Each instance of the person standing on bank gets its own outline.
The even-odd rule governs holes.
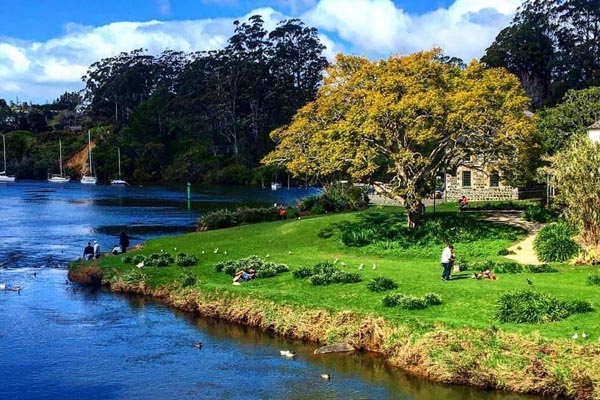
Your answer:
[[[84,248],[83,257],[85,260],[89,260],[93,259],[94,255],[94,249],[91,244],[91,242],[87,242],[87,246]]]
[[[454,260],[454,249],[452,243],[447,243],[447,245],[442,252],[441,258],[441,262],[443,269],[441,279],[444,281],[449,281],[453,262]]]
[[[125,231],[122,231],[120,235],[120,240],[121,252],[124,253],[125,253],[130,243],[129,238]]]
[[[101,253],[100,246],[98,242],[96,241],[94,241],[93,250],[94,248],[94,258],[98,259],[99,257],[100,259]]]

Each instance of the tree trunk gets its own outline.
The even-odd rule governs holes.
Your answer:
[[[424,209],[421,198],[413,196],[407,196],[405,199],[405,204],[407,215],[408,227],[413,229],[419,226],[421,222]]]

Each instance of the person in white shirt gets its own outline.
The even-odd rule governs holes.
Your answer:
[[[447,243],[447,245],[442,252],[441,258],[441,262],[443,269],[443,271],[441,279],[444,281],[449,281],[450,279],[451,270],[454,259],[454,249],[452,243]]]
[[[93,249],[94,251],[94,258],[98,259],[101,255],[101,252],[99,243],[96,241],[94,241]]]

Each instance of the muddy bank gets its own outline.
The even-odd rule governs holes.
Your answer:
[[[600,348],[599,344],[579,345],[569,341],[550,340],[534,335],[520,335],[503,332],[497,329],[449,329],[441,324],[424,332],[376,317],[348,312],[333,312],[323,309],[308,309],[303,307],[279,304],[262,298],[244,296],[243,289],[204,291],[199,287],[182,288],[174,284],[156,289],[147,287],[143,282],[129,283],[104,279],[95,266],[70,269],[68,279],[86,284],[86,277],[94,276],[102,280],[102,284],[117,292],[150,295],[170,306],[206,317],[216,318],[261,329],[275,334],[320,344],[347,343],[359,350],[381,353],[389,363],[415,375],[439,382],[523,393],[534,393],[574,399],[600,399],[599,383],[600,375]]]

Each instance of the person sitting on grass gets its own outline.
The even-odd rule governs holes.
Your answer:
[[[465,209],[468,208],[469,202],[469,200],[464,194],[461,199],[458,200],[459,208],[460,212],[461,211]]]
[[[496,280],[496,276],[495,275],[492,271],[488,270],[484,270],[486,271],[476,272],[475,271],[472,277],[474,279],[485,279]]]
[[[248,281],[254,278],[256,274],[255,270],[251,268],[250,268],[248,272],[241,270],[236,273],[233,278],[233,282],[237,282],[241,280]]]

